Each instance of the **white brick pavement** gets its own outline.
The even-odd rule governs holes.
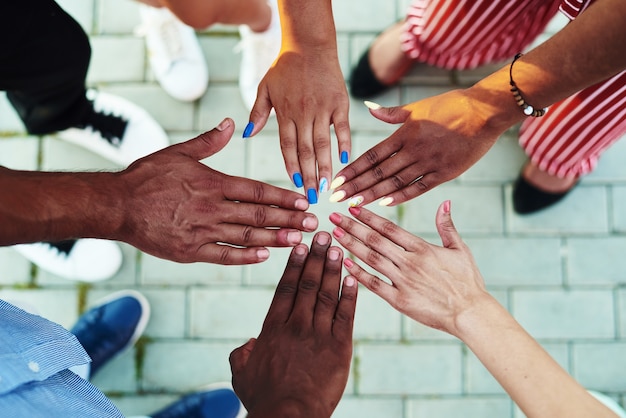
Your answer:
[[[434,226],[435,208],[444,199],[453,199],[452,211],[459,230],[471,246],[492,292],[568,371],[589,388],[605,391],[622,401],[626,393],[626,290],[626,263],[622,257],[626,248],[626,142],[618,143],[604,156],[599,166],[562,204],[541,214],[522,218],[514,215],[510,203],[511,184],[524,160],[512,130],[503,136],[482,161],[459,178],[405,205],[403,209],[375,208],[413,232],[438,242]],[[141,349],[126,353],[108,365],[94,381],[128,414],[144,414],[175,399],[178,395],[210,382],[229,380],[228,352],[258,332],[288,251],[274,249],[270,261],[254,267],[227,267],[202,264],[180,265],[142,254],[128,245],[122,245],[126,261],[120,273],[110,281],[87,287],[39,272],[10,248],[0,248],[0,297],[25,300],[37,305],[43,315],[70,327],[82,306],[114,290],[131,287],[141,290],[151,302],[153,314]],[[472,353],[451,337],[413,323],[364,290],[360,294],[355,331],[356,340],[350,381],[336,417],[476,417],[518,417],[520,413]],[[248,118],[237,88],[239,57],[231,52],[239,37],[232,27],[215,27],[198,35],[210,67],[211,81],[207,95],[193,104],[180,103],[168,97],[154,81],[148,68],[143,41],[132,34],[138,19],[136,4],[129,0],[64,0],[59,2],[91,33],[93,56],[88,81],[92,86],[124,96],[145,107],[167,129],[173,142],[180,142],[216,125],[226,115],[234,118],[239,128],[224,152],[206,161],[215,168],[236,175],[243,175],[290,187],[277,143],[275,122],[270,123],[261,135],[245,142],[239,138]],[[25,137],[20,121],[0,94],[0,164],[19,169],[116,169],[114,165],[96,156],[51,137]],[[403,15],[408,0],[384,1],[367,0],[367,6],[347,0],[334,0],[340,58],[345,75],[375,34]],[[391,105],[448,90],[452,77],[445,71],[427,69],[413,72],[401,86],[382,96],[378,102]],[[389,134],[393,128],[371,118],[362,103],[353,100],[351,111],[355,156]],[[329,229],[328,213],[346,208],[323,202],[315,208],[324,229]],[[470,83],[486,73],[486,69],[454,75],[462,83]],[[559,28],[560,19],[550,29]]]

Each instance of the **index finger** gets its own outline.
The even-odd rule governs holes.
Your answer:
[[[307,258],[308,248],[303,244],[298,244],[292,251],[288,260],[283,274],[276,288],[274,296],[263,324],[261,334],[274,326],[279,326],[286,323],[291,314],[297,293],[299,280]]]
[[[222,192],[224,197],[229,200],[234,201],[253,203],[268,205],[273,205],[281,208],[301,210],[307,210],[309,207],[309,203],[301,194],[274,186],[259,181],[238,177],[232,177],[228,181],[224,182]]]

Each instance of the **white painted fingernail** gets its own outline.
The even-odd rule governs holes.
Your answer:
[[[364,101],[365,106],[372,110],[377,110],[382,108],[382,106],[374,102],[370,101]]]
[[[328,181],[326,178],[322,178],[320,181],[319,188],[319,193],[323,193],[329,190],[328,185]]]
[[[384,197],[379,203],[380,206],[387,206],[393,203],[394,199],[390,197]]]
[[[336,178],[331,182],[330,189],[335,189],[339,187],[344,184],[345,180],[345,177],[341,176]]]
[[[365,199],[361,196],[355,196],[348,201],[349,206],[352,207],[359,206],[364,200]]]
[[[339,191],[334,193],[330,196],[329,201],[333,203],[337,202],[341,200],[346,196],[346,192],[344,191]]]

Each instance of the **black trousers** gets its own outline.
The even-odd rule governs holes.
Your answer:
[[[62,130],[75,125],[91,106],[85,96],[85,81],[91,55],[88,36],[74,19],[61,9],[54,0],[0,0],[0,90],[6,91],[9,100],[16,110],[29,133],[39,135]]]

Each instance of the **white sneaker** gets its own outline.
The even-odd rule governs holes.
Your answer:
[[[161,149],[169,145],[168,136],[160,125],[145,110],[133,103],[121,97],[93,90],[87,90],[87,97],[93,104],[93,109],[79,126],[67,129],[57,133],[58,137],[74,144],[84,147],[101,156],[121,165],[126,166],[138,159]]]
[[[259,33],[253,32],[246,24],[239,27],[241,42],[237,45],[236,49],[242,52],[239,80],[239,84],[240,90],[244,103],[249,110],[251,110],[256,100],[258,87],[261,81],[277,57],[280,50],[281,42],[281,38],[280,17],[278,11],[276,0],[270,0],[269,3],[272,13],[271,22],[269,27],[266,31]]]
[[[94,282],[108,279],[118,272],[122,264],[122,253],[120,247],[113,241],[94,239],[81,239],[52,243],[45,243],[23,244],[12,246],[22,255],[40,268],[63,278],[88,282]]]
[[[150,64],[155,77],[166,92],[174,98],[183,101],[193,101],[201,97],[207,89],[209,77],[206,61],[196,36],[194,29],[184,24],[166,8],[157,8],[141,4],[139,9],[142,22],[136,31],[138,35],[145,37]]]

